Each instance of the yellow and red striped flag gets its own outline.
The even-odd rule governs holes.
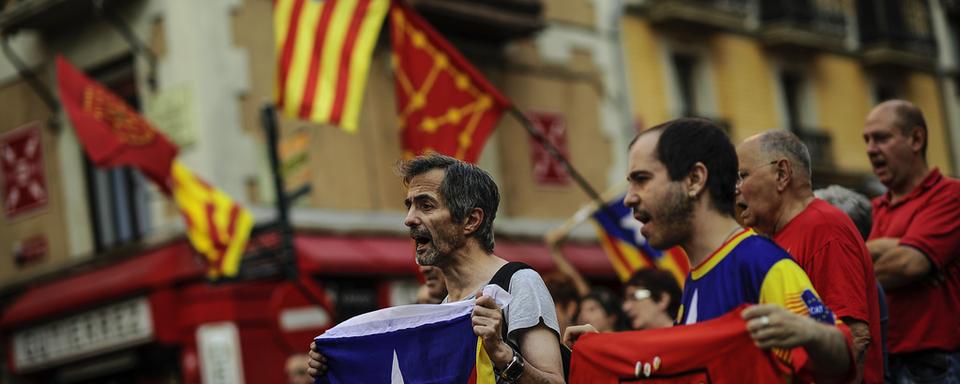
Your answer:
[[[358,126],[359,112],[372,52],[388,8],[388,0],[274,0],[275,41],[277,49],[277,75],[276,100],[278,107],[288,115],[320,123],[334,124],[351,133],[355,132]]]
[[[208,268],[208,278],[234,277],[239,273],[240,262],[254,222],[252,214],[233,200],[229,195],[205,182],[179,161],[174,160],[171,170],[171,186],[173,197],[187,224],[187,235],[194,248],[206,257]]]

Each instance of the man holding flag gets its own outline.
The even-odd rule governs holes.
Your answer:
[[[477,295],[508,262],[494,253],[493,223],[499,203],[498,187],[488,173],[473,165],[443,155],[432,155],[416,158],[403,164],[400,170],[407,190],[405,224],[416,243],[416,260],[418,264],[436,266],[443,271],[448,290],[447,303],[478,298],[472,314],[473,332],[482,339],[484,348],[500,381],[511,383],[563,383],[563,378],[557,319],[553,302],[540,275],[530,269],[517,270],[509,280],[509,292],[513,297],[510,305],[502,313],[490,296]],[[327,359],[318,352],[314,343],[311,347],[310,375],[319,378],[327,369]],[[502,338],[502,327],[507,327],[507,341]]]

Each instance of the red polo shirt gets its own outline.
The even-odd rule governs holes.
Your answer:
[[[861,236],[851,219],[842,211],[823,200],[815,199],[774,236],[774,241],[792,255],[808,275],[814,287],[820,295],[824,303],[840,317],[848,317],[868,323],[872,343],[867,348],[864,372],[864,383],[883,383],[883,367],[878,294],[872,260]]]
[[[873,200],[873,225],[869,239],[888,237],[900,238],[899,245],[916,248],[929,259],[933,267],[931,275],[911,284],[886,291],[889,307],[889,345],[891,353],[898,353],[929,349],[960,351],[960,256],[960,181],[944,177],[935,167],[919,186],[897,201],[891,202],[889,192]]]

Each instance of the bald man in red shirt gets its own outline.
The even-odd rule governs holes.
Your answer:
[[[891,373],[895,382],[960,382],[960,181],[943,176],[938,169],[929,167],[926,161],[927,128],[921,111],[911,103],[901,100],[891,100],[878,105],[868,115],[863,132],[869,159],[875,175],[889,190],[873,201],[873,225],[867,245],[875,264],[876,276],[886,291],[889,305],[889,341]]]
[[[861,237],[853,222],[845,213],[813,195],[811,183],[810,155],[806,147],[793,133],[778,130],[765,132],[749,138],[738,146],[739,170],[737,188],[738,220],[745,226],[753,227],[756,231],[770,237],[790,254],[805,271],[826,305],[834,311],[851,329],[860,376],[865,383],[883,383],[883,359],[881,339],[879,301],[872,261]]]

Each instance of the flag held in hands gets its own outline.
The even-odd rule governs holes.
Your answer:
[[[276,0],[274,7],[275,39],[277,50],[277,72],[276,103],[287,115],[315,122],[337,125],[347,132],[353,133],[357,130],[360,108],[371,56],[388,7],[388,0]]]
[[[423,19],[400,1],[393,0],[390,7],[391,35],[394,53],[393,62],[395,69],[395,89],[399,127],[405,158],[433,152],[440,153],[470,162],[476,162],[485,142],[493,130],[503,110],[511,107],[511,102],[495,88],[448,42]]]
[[[61,56],[57,56],[56,62],[61,103],[67,112],[78,138],[95,165],[103,167],[124,166],[133,166],[137,168],[164,190],[168,191],[166,185],[172,162],[178,152],[178,148],[124,101],[98,83],[90,79]]]
[[[423,383],[492,384],[496,382],[492,364],[482,345],[482,340],[472,331],[471,314],[476,300],[470,300],[440,305],[407,305],[388,308],[353,317],[314,339],[318,349],[327,359],[328,372],[319,379],[318,383]],[[511,296],[499,287],[488,285],[483,294],[493,296],[501,307],[508,305]]]
[[[658,268],[670,271],[682,287],[689,269],[689,263],[686,255],[681,248],[675,247],[668,250],[658,250],[651,247],[639,231],[643,224],[634,218],[630,209],[622,203],[624,196],[622,196],[607,203],[605,207],[594,212],[593,218],[597,224],[598,234],[602,246],[610,259],[614,269],[622,281],[627,281],[636,270],[644,268]]]

